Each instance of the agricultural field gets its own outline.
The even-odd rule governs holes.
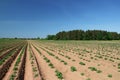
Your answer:
[[[38,40],[0,40],[0,80],[119,80],[120,78],[120,41],[73,41],[66,41]]]

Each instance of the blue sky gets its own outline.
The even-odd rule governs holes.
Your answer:
[[[96,29],[103,30],[112,31],[120,33],[120,0],[0,0],[0,37],[44,37],[49,34],[54,34],[60,31],[66,30],[65,31],[77,29],[87,30],[90,29],[91,30]]]

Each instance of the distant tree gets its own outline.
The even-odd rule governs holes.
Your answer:
[[[47,38],[47,40],[55,40],[56,38],[56,36],[54,35],[48,35]]]
[[[16,36],[14,39],[18,39]]]
[[[37,37],[37,39],[40,39],[40,37]]]
[[[89,30],[85,31],[81,30],[73,30],[69,31],[63,31],[59,32],[55,35],[48,35],[47,38],[49,40],[55,40],[53,39],[60,40],[116,40],[120,39],[120,34],[119,34],[116,32],[109,32],[101,30]]]

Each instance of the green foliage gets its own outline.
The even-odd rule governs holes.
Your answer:
[[[103,72],[100,70],[95,71],[98,73],[99,73]]]
[[[14,79],[16,76],[16,74],[18,70],[18,66],[21,61],[22,54],[24,54],[25,49],[25,45],[22,50],[22,51],[18,57],[16,62],[15,63],[13,70],[14,70],[14,71],[13,75],[12,73],[9,79],[10,80],[14,80]]]
[[[94,67],[87,67],[92,71],[96,71],[98,70]]]
[[[75,62],[74,58],[72,61]]]
[[[72,72],[77,71],[76,67],[72,66],[71,69]]]
[[[53,64],[51,63],[48,65],[52,68],[54,68]]]
[[[120,66],[120,63],[118,63],[118,66]]]
[[[67,62],[64,62],[64,65],[67,65]]]
[[[19,66],[18,65],[20,62],[21,57],[19,57],[16,62],[15,65],[15,66]]]
[[[8,58],[14,54],[15,50],[12,51],[8,54],[1,60],[0,61],[0,65],[2,65]]]
[[[41,53],[38,48],[37,49],[34,45],[34,47],[39,53],[41,56]]]
[[[120,69],[120,63],[118,63],[118,69]]]
[[[17,66],[16,68],[15,66],[13,70],[15,71],[18,70]]]
[[[72,59],[68,56],[64,56],[68,59]]]
[[[51,61],[49,59],[45,57],[44,60],[48,63]]]
[[[38,74],[35,74],[34,77],[38,77]]]
[[[13,74],[11,75],[9,80],[14,80],[14,79],[16,76],[17,75]]]
[[[89,78],[85,79],[88,80],[92,80]]]
[[[112,78],[112,74],[108,74],[108,77],[111,78]]]
[[[85,65],[86,64],[82,62],[78,63],[81,65]]]
[[[102,73],[102,71],[101,70],[97,70],[97,68],[93,67],[88,67],[88,69],[90,69],[92,71],[96,71],[98,73]]]
[[[80,74],[83,76],[86,74],[82,73]]]
[[[52,40],[56,39],[56,36],[54,35],[48,35],[47,38],[48,40]]]
[[[57,77],[60,79],[63,79],[63,77],[62,73],[57,70],[55,72]]]
[[[33,72],[37,72],[37,67],[33,67],[35,68],[32,68]]]
[[[116,40],[120,39],[120,34],[119,34],[116,32],[109,32],[101,30],[89,30],[85,31],[81,30],[74,30],[70,31],[65,31],[59,32],[55,35],[48,35],[47,38],[49,40],[56,40],[54,39],[59,40]]]

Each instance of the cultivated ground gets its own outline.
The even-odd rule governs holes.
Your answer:
[[[120,41],[57,41],[37,40],[28,40],[26,41],[19,41],[19,43],[16,42],[12,44],[8,43],[7,42],[4,46],[0,46],[0,75],[0,80],[48,80],[119,80],[120,78]]]

